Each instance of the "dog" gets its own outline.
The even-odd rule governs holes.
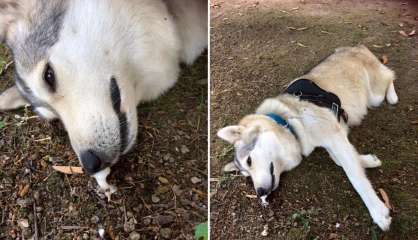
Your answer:
[[[98,183],[105,191],[114,192],[116,187],[107,184],[106,177],[121,155],[127,153],[135,143],[138,129],[137,108],[138,103],[152,100],[163,94],[175,84],[178,76],[181,62],[191,64],[207,47],[207,0],[124,0],[120,1],[104,0],[0,0],[0,39],[12,52],[15,69],[15,85],[0,94],[0,111],[16,109],[26,105],[31,105],[35,113],[47,120],[60,119],[69,135],[72,147],[86,173],[95,177]]]
[[[234,171],[239,171],[245,176],[250,176],[254,185],[256,192],[263,205],[267,205],[266,197],[278,187],[281,173],[292,169],[300,164],[303,156],[307,156],[317,147],[325,148],[334,162],[344,170],[351,183],[362,199],[375,223],[383,230],[388,230],[391,222],[389,210],[376,194],[370,182],[366,176],[364,168],[372,168],[381,166],[381,161],[373,154],[363,155],[359,154],[348,139],[349,126],[359,125],[366,114],[368,107],[378,107],[386,99],[389,104],[395,104],[399,101],[394,87],[395,73],[383,64],[364,45],[353,47],[336,48],[335,52],[306,74],[292,81],[284,93],[276,97],[266,99],[258,108],[255,113],[244,117],[237,125],[228,126],[219,130],[217,134],[220,138],[234,145],[235,153],[235,160],[225,165],[223,170],[227,172]]]

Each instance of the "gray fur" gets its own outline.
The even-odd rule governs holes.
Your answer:
[[[24,36],[18,36],[11,42],[6,42],[13,51],[14,59],[18,65],[27,71],[31,71],[36,64],[47,56],[48,50],[51,47],[59,40],[59,35],[66,9],[67,4],[67,0],[61,0],[53,1],[43,0],[38,2],[36,6],[37,10],[35,10],[33,15],[29,16],[32,26],[28,28],[32,30]]]

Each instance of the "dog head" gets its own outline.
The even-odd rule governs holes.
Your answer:
[[[136,139],[137,129],[137,119],[135,91],[136,86],[127,80],[132,78],[128,65],[121,56],[128,56],[120,42],[121,34],[113,32],[106,32],[105,26],[111,26],[111,20],[95,21],[96,15],[87,13],[80,7],[78,14],[67,0],[48,1],[44,0],[2,0],[0,4],[0,39],[11,49],[15,65],[16,86],[5,91],[0,97],[0,110],[19,107],[26,102],[32,106],[35,112],[43,118],[50,119],[58,118],[62,121],[70,137],[71,144],[87,173],[93,174],[115,163],[121,154],[126,153],[131,147]]]
[[[241,120],[239,125],[228,126],[219,130],[217,134],[219,137],[234,145],[235,152],[234,161],[228,164],[224,167],[224,171],[232,171],[237,170],[246,176],[250,176],[258,197],[264,198],[279,186],[280,174],[284,171],[290,170],[289,168],[293,167],[294,163],[300,161],[300,148],[298,143],[289,131],[277,125],[269,117],[262,115],[249,115]]]

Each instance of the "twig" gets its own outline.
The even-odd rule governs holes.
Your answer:
[[[0,76],[3,75],[14,62],[15,61],[11,61],[7,63],[6,64],[6,65],[2,68],[0,72]]]
[[[61,229],[66,230],[75,230],[84,229],[88,229],[88,227],[76,226],[61,226]]]
[[[37,221],[36,208],[36,204],[34,200],[33,204],[34,220],[34,233],[35,231],[33,238],[34,240],[38,240],[38,232]]]

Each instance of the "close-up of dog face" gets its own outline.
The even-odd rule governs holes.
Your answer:
[[[2,38],[12,52],[15,66],[15,74],[16,86],[9,89],[0,96],[0,110],[11,109],[30,104],[38,115],[46,119],[60,119],[68,132],[72,146],[87,173],[93,174],[116,162],[120,155],[127,152],[134,144],[137,133],[137,112],[136,107],[138,100],[135,96],[135,84],[126,80],[132,78],[129,67],[125,65],[125,59],[116,59],[127,55],[122,53],[123,47],[117,44],[120,37],[117,33],[109,33],[106,37],[89,32],[95,26],[85,27],[81,21],[66,21],[67,18],[74,19],[71,15],[71,11],[66,12],[66,1],[57,1],[53,4],[44,4],[38,1],[17,2],[7,2],[0,6],[1,10],[1,22]],[[45,8],[33,14],[30,9],[34,8]],[[106,23],[101,22],[102,28],[106,27]]]
[[[250,115],[243,119],[239,125],[228,126],[218,131],[218,136],[224,140],[234,145],[235,152],[234,161],[229,163],[224,167],[224,171],[239,171],[245,176],[250,176],[254,185],[258,198],[264,198],[267,196],[279,186],[280,174],[289,169],[289,163],[294,162],[294,159],[300,159],[300,153],[299,146],[286,130],[278,128],[267,116],[260,116]]]

